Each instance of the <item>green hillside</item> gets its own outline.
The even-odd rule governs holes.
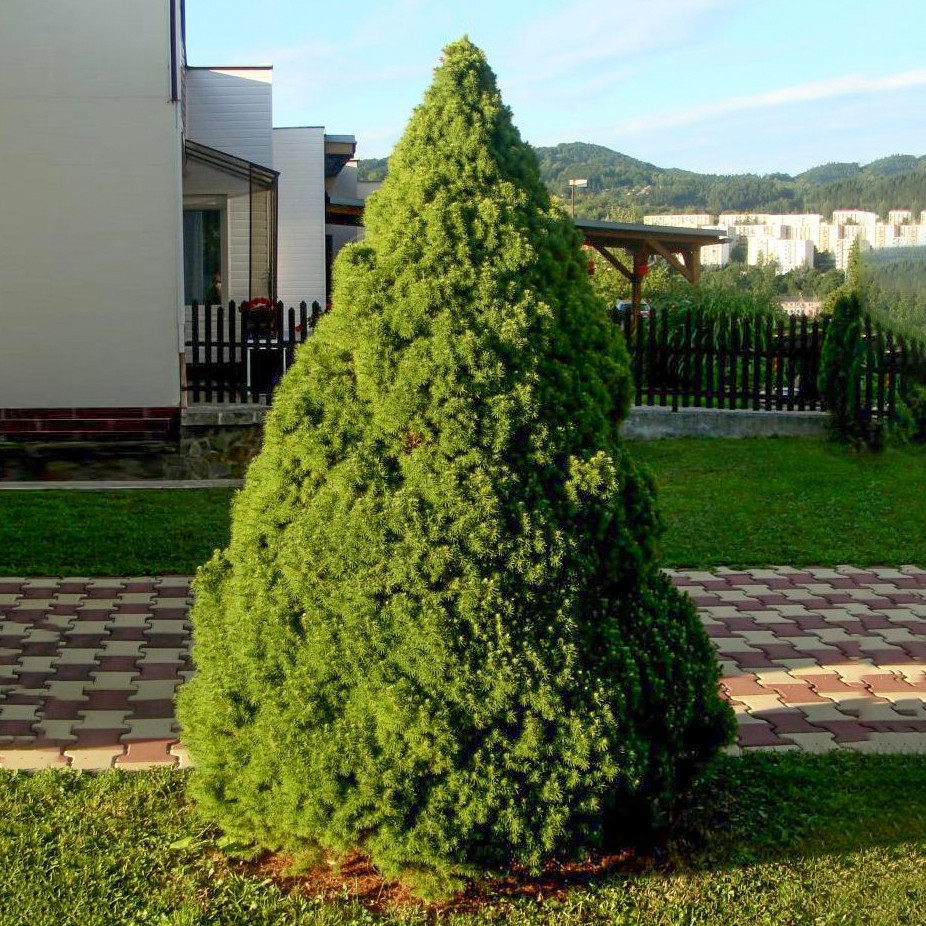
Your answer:
[[[576,213],[585,217],[622,221],[639,220],[644,213],[748,211],[785,212],[817,212],[827,215],[837,208],[855,208],[873,211],[883,216],[892,208],[926,209],[926,156],[894,155],[866,164],[836,162],[814,167],[796,176],[780,173],[764,175],[746,174],[724,175],[701,174],[676,168],[662,168],[599,145],[574,142],[536,149],[544,181],[555,195],[569,197],[569,178],[587,178],[590,184],[576,196]],[[360,160],[360,176],[365,179],[382,179],[386,170],[386,159]]]

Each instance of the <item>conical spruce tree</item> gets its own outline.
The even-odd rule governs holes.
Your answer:
[[[649,482],[635,469],[617,434],[631,396],[628,362],[621,335],[591,291],[576,229],[543,189],[534,153],[518,136],[483,54],[465,38],[451,45],[390,160],[388,179],[368,203],[364,244],[345,249],[336,265],[333,306],[278,388],[260,454],[234,504],[231,542],[198,573],[193,613],[195,676],[179,695],[181,733],[197,765],[191,784],[202,810],[227,830],[271,846],[361,847],[387,875],[437,879],[445,887],[461,873],[514,860],[535,868],[549,857],[624,839],[629,820],[666,812],[696,767],[731,738],[732,715],[718,694],[718,665],[692,605],[660,575],[653,560],[657,524]]]

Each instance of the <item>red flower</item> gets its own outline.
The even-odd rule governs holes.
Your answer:
[[[239,308],[240,312],[257,311],[262,311],[270,309],[273,307],[272,301],[266,298],[260,297],[248,301],[242,302]]]

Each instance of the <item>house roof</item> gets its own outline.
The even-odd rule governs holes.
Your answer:
[[[325,162],[325,178],[331,178],[337,176],[347,163],[354,157],[356,149],[356,138],[351,135],[332,135],[326,134],[324,142]]]
[[[274,187],[279,176],[279,172],[265,166],[236,157],[227,153],[188,139],[185,142],[185,156],[228,174],[247,180],[254,186],[265,189],[270,189]]]

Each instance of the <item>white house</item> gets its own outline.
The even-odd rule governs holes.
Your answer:
[[[333,202],[329,192],[356,149],[353,136],[328,136],[322,127],[276,129],[272,124],[272,69],[268,67],[186,67],[183,0],[43,0],[0,4],[0,354],[0,432],[82,430],[65,422],[174,418],[180,406],[189,302],[209,299],[240,302],[258,297],[324,303],[337,223],[358,224],[356,215]]]
[[[180,402],[177,320],[182,301],[181,226],[182,209],[181,22],[179,4],[170,0],[45,0],[39,3],[0,3],[0,314],[0,409],[108,408],[113,406],[154,408],[177,407]]]

